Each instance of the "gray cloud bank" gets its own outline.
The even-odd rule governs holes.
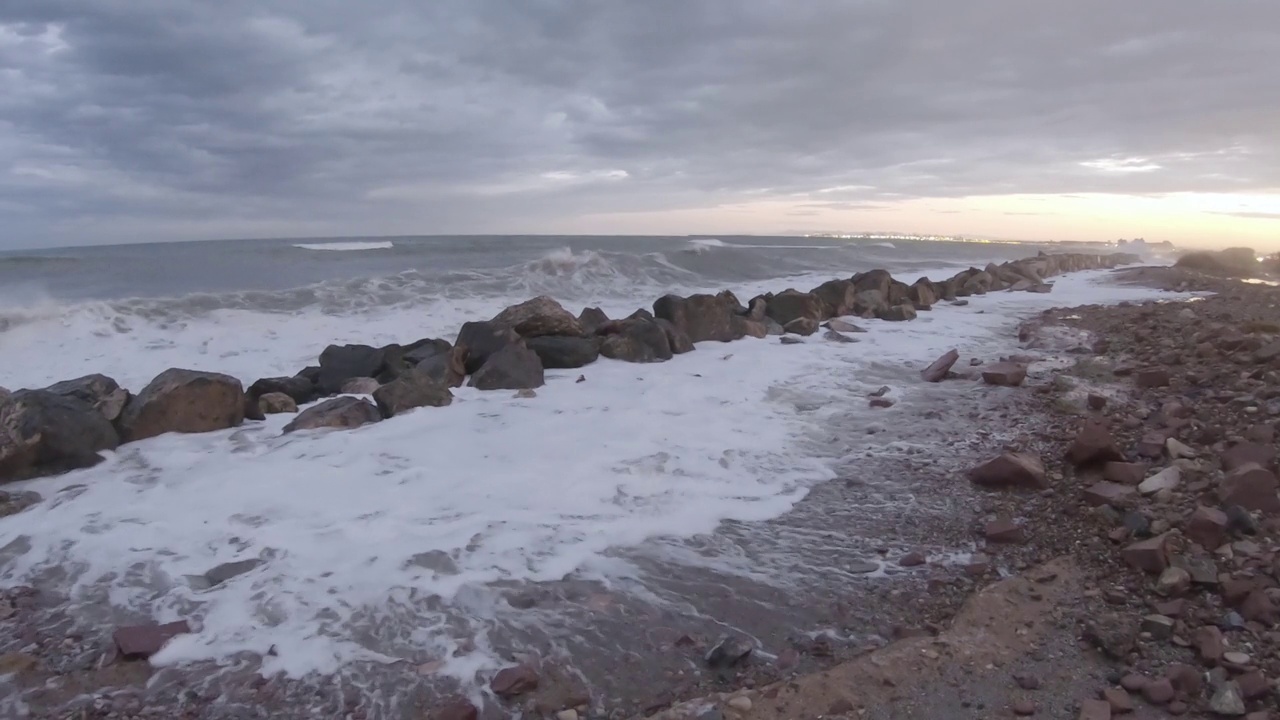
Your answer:
[[[643,0],[386,0],[364,3],[329,0],[4,0],[0,13],[0,246],[219,236],[540,231],[582,214],[690,208],[791,196],[802,202],[865,204],[907,198],[1026,192],[1239,192],[1280,187],[1280,78],[1280,3],[1270,0],[1152,0],[1049,3],[1002,0]]]

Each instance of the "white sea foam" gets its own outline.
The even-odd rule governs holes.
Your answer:
[[[357,251],[391,249],[395,246],[392,241],[348,241],[346,242],[311,243],[302,243],[294,244],[293,247],[306,250],[321,251]]]
[[[125,446],[94,468],[23,484],[48,500],[0,524],[0,549],[24,536],[31,549],[0,565],[0,584],[18,584],[53,566],[62,569],[85,609],[103,602],[157,619],[193,618],[199,631],[171,643],[158,662],[219,659],[241,650],[267,652],[266,671],[331,671],[359,658],[389,659],[425,647],[448,662],[443,671],[466,681],[500,661],[486,652],[482,629],[493,613],[488,589],[497,581],[555,580],[585,568],[608,579],[607,549],[661,536],[686,537],[711,531],[722,519],[760,520],[784,514],[812,484],[833,476],[826,417],[859,406],[886,371],[903,376],[895,397],[910,403],[915,369],[953,346],[975,357],[1008,350],[1016,318],[1055,306],[1151,298],[1153,290],[1098,284],[1105,272],[1058,277],[1053,294],[993,293],[962,309],[943,305],[912,323],[869,322],[859,344],[833,344],[814,338],[799,346],[782,346],[774,339],[701,344],[695,352],[658,365],[635,365],[603,360],[580,371],[548,372],[548,384],[531,400],[461,388],[450,408],[421,410],[355,431],[279,434],[287,416],[225,432],[157,438]],[[135,351],[115,368],[133,386],[168,364],[224,370],[245,378],[296,370],[329,341],[380,342],[448,332],[464,319],[489,316],[511,297],[442,304],[431,312],[400,308],[357,316],[273,315],[228,310],[175,328],[131,328],[157,345],[145,351],[113,339],[45,347],[19,360],[31,377],[52,380],[102,368],[114,352]],[[223,562],[261,558],[266,564],[209,591],[196,590],[185,580]],[[430,596],[477,622],[478,651],[454,658],[457,643]],[[448,556],[457,572],[426,569],[409,561],[431,551]]]

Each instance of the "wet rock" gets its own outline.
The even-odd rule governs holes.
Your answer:
[[[709,341],[729,342],[746,336],[737,311],[740,304],[734,294],[726,292],[718,295],[700,294],[684,298],[674,295],[666,295],[655,302],[653,307],[654,317],[668,321],[693,343]]]
[[[823,300],[818,296],[812,293],[803,293],[793,289],[789,289],[767,299],[766,315],[783,326],[798,318],[810,318],[816,321],[820,321],[826,318],[826,313]]]
[[[471,321],[463,324],[454,343],[455,348],[461,348],[465,356],[464,368],[466,374],[473,374],[479,370],[492,355],[509,346],[522,343],[521,336],[510,326],[489,321]]]
[[[409,410],[421,407],[443,407],[451,404],[453,397],[448,387],[438,382],[427,374],[414,370],[402,375],[395,380],[376,389],[372,394],[378,410],[384,418],[390,418]]]
[[[1134,711],[1134,705],[1132,699],[1127,692],[1122,688],[1109,688],[1102,691],[1103,698],[1108,704],[1112,713],[1117,714],[1128,713]]]
[[[873,408],[884,409],[893,407],[896,403],[889,398],[877,397],[869,399],[869,406]]]
[[[1024,381],[1027,375],[1027,368],[1021,364],[1002,362],[986,366],[982,373],[983,381],[989,385],[1012,387],[1020,386]]]
[[[1134,373],[1135,382],[1139,388],[1146,389],[1162,387],[1168,386],[1170,382],[1170,376],[1168,370],[1164,368],[1145,368]]]
[[[332,394],[340,392],[346,381],[352,378],[363,377],[376,377],[382,371],[385,361],[383,349],[358,345],[329,345],[321,354],[319,360],[320,370],[318,384],[322,394]]]
[[[101,412],[106,420],[113,423],[120,416],[129,398],[128,391],[120,387],[114,379],[100,374],[92,374],[72,380],[59,382],[46,388],[48,392],[81,400]]]
[[[1124,457],[1116,446],[1109,430],[1102,423],[1090,421],[1085,423],[1067,452],[1067,461],[1077,467],[1082,467],[1095,464],[1123,461]]]
[[[113,635],[113,639],[120,655],[127,660],[145,660],[159,652],[170,639],[179,635],[189,633],[190,629],[186,621],[178,621],[166,624],[152,624],[123,627],[116,630]]]
[[[940,382],[945,379],[952,368],[959,358],[959,352],[954,349],[949,351],[937,359],[928,367],[921,371],[921,378],[927,382]]]
[[[804,344],[803,340],[797,337],[791,336],[784,336],[780,338],[781,344],[788,345],[793,345]]]
[[[856,339],[849,337],[834,330],[828,330],[824,333],[823,338],[829,341],[840,343],[849,344],[858,342]]]
[[[1116,507],[1123,507],[1132,501],[1136,494],[1135,487],[1104,481],[1093,485],[1083,491],[1083,498],[1088,505],[1095,506],[1110,505]]]
[[[481,390],[506,389],[510,390],[531,389],[543,386],[545,382],[543,367],[537,354],[525,346],[512,344],[491,355],[480,369],[472,375],[469,385]]]
[[[814,334],[818,328],[818,322],[812,318],[805,317],[801,317],[784,324],[783,327],[785,332],[803,336],[808,336]]]
[[[1125,485],[1139,485],[1145,477],[1146,470],[1144,465],[1140,463],[1119,462],[1111,461],[1104,464],[1103,475],[1105,480]]]
[[[836,332],[847,333],[864,333],[868,330],[849,322],[834,318],[824,324],[825,327]]]
[[[1150,682],[1143,688],[1142,693],[1146,700],[1155,705],[1164,705],[1172,701],[1175,696],[1175,691],[1170,681],[1166,678],[1160,678]]]
[[[1210,665],[1215,664],[1220,660],[1225,650],[1223,635],[1218,627],[1211,625],[1205,625],[1196,629],[1193,638],[1193,642],[1201,659]]]
[[[539,684],[539,675],[533,668],[523,665],[501,669],[490,682],[490,689],[498,696],[504,698],[510,698],[525,694],[537,689]]]
[[[42,390],[19,390],[0,400],[0,482],[63,472],[95,465],[102,460],[99,451],[115,449],[120,442],[115,429],[99,410],[79,399]]]
[[[988,488],[1011,488],[1044,489],[1048,487],[1048,483],[1044,468],[1039,458],[1030,454],[1009,452],[980,465],[970,471],[969,478],[974,484]]]
[[[724,637],[706,654],[705,661],[708,666],[721,669],[736,666],[746,661],[753,651],[753,645],[745,639],[737,637]]]
[[[601,355],[611,359],[637,363],[663,362],[672,358],[674,354],[666,333],[657,322],[641,319],[632,319],[610,323],[597,331],[605,334],[600,350]]]
[[[924,553],[917,551],[913,551],[901,557],[898,561],[899,566],[904,567],[915,567],[923,565],[927,562],[927,557]]]
[[[370,377],[354,377],[343,382],[340,391],[341,394],[364,395],[371,395],[378,390],[381,384],[377,379]]]
[[[1280,512],[1280,500],[1277,496],[1277,478],[1272,472],[1254,463],[1245,463],[1230,471],[1223,479],[1219,487],[1219,496],[1225,505],[1237,505],[1246,509],[1270,513]]]
[[[367,424],[383,420],[381,413],[374,404],[365,399],[348,396],[342,396],[327,400],[304,410],[283,428],[283,433],[291,433],[295,431],[326,428],[343,429],[351,429]]]
[[[238,426],[244,421],[245,393],[239,380],[223,374],[180,369],[170,369],[161,373],[136,396],[130,399],[118,422],[122,441],[131,442],[171,432],[188,433],[208,432]]]
[[[1112,659],[1124,659],[1132,649],[1137,638],[1138,630],[1132,619],[1119,613],[1108,613],[1096,617],[1084,626],[1083,638]]]
[[[552,336],[542,336],[526,339],[526,346],[537,355],[544,369],[576,369],[594,362],[598,359],[599,349],[597,341],[592,338]]]
[[[437,382],[449,387],[461,387],[467,374],[466,365],[468,351],[466,347],[454,347],[446,352],[433,354],[418,361],[413,370],[418,373],[426,374]],[[532,343],[542,341],[541,337],[525,342]]]
[[[317,388],[310,378],[298,374],[298,376],[265,378],[255,381],[246,392],[249,397],[259,398],[270,393],[279,393],[287,395],[298,405],[309,403],[317,397]]]
[[[1239,686],[1233,680],[1221,684],[1211,698],[1209,704],[1210,711],[1219,716],[1230,717],[1242,716],[1247,712]]]
[[[1176,466],[1170,466],[1151,476],[1138,485],[1138,492],[1145,496],[1153,495],[1162,491],[1175,489],[1181,484],[1181,469]]]
[[[468,700],[463,698],[456,698],[441,707],[429,716],[429,720],[478,720],[479,714],[478,708]]]
[[[579,314],[578,319],[580,325],[586,334],[594,334],[601,327],[610,322],[610,320],[605,312],[596,306],[590,308],[586,308]]]
[[[528,338],[544,336],[573,336],[580,337],[586,334],[579,320],[552,298],[545,296],[540,296],[519,304],[506,308],[491,320],[493,324],[511,328],[520,336]]]
[[[207,587],[213,587],[221,584],[231,579],[249,572],[264,564],[262,559],[254,558],[221,564],[206,572],[203,577],[207,583]]]
[[[1105,409],[1108,403],[1108,398],[1105,396],[1093,393],[1089,393],[1087,396],[1087,406],[1090,410],[1099,411]]]
[[[1228,524],[1228,518],[1226,514],[1218,509],[1206,506],[1199,506],[1188,518],[1183,529],[1184,534],[1191,540],[1210,550],[1217,548],[1225,541]]]
[[[909,321],[917,319],[917,311],[913,305],[904,303],[887,308],[877,313],[875,316],[884,321],[896,322]]]
[[[297,413],[298,409],[297,405],[293,398],[283,393],[274,392],[267,393],[258,398],[257,403],[260,412],[264,414]]]
[[[1122,559],[1131,566],[1150,574],[1159,574],[1168,566],[1167,543],[1168,537],[1162,534],[1152,538],[1133,543],[1122,550]]]
[[[828,317],[834,317],[854,314],[857,300],[857,289],[851,280],[838,279],[825,282],[812,290],[811,294],[818,297],[821,301],[823,306],[823,316]]]

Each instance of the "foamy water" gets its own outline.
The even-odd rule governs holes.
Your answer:
[[[163,621],[190,618],[198,631],[173,641],[156,662],[220,660],[243,650],[265,655],[264,672],[333,672],[360,660],[386,661],[428,654],[444,661],[441,671],[469,684],[480,672],[506,663],[488,647],[501,585],[585,577],[607,583],[637,575],[610,550],[710,533],[724,520],[754,521],[779,517],[847,460],[826,423],[834,413],[866,412],[870,424],[894,416],[865,410],[865,394],[881,384],[885,368],[920,367],[952,347],[978,358],[1009,350],[1017,319],[1050,307],[1149,298],[1153,290],[1105,285],[1106,272],[1061,276],[1050,295],[994,293],[961,308],[942,305],[909,324],[857,320],[870,329],[856,344],[835,344],[811,336],[804,345],[783,346],[774,338],[700,344],[696,351],[663,364],[637,365],[603,360],[580,370],[547,372],[547,384],[531,400],[461,388],[449,408],[425,409],[353,431],[280,434],[286,415],[216,434],[164,436],[125,446],[94,468],[23,484],[47,500],[0,523],[0,583],[21,585],[54,569],[83,612],[101,614],[104,601],[125,613]],[[92,371],[105,371],[136,390],[163,368],[175,366],[228,372],[245,379],[296,372],[330,342],[398,343],[426,336],[452,337],[461,321],[490,316],[517,297],[435,298],[345,315],[310,308],[283,314],[224,308],[176,321],[130,317],[122,328],[91,314],[15,328],[22,340],[5,351],[24,384],[35,386]],[[703,563],[725,573],[773,573],[784,586],[792,568],[668,552],[668,561]],[[263,559],[263,565],[210,590],[189,581],[220,564],[247,559]],[[830,274],[741,285],[740,294],[812,286]],[[656,294],[646,287],[644,297],[608,299],[605,309],[617,317],[649,303]],[[917,388],[908,380],[890,394],[906,406]],[[465,637],[476,649],[455,655]],[[546,261],[573,266],[573,256]]]
[[[305,243],[294,244],[293,247],[305,250],[350,252],[355,251],[393,249],[394,243],[390,241],[353,241],[347,242]]]

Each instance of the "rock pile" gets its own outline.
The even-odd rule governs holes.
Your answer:
[[[339,394],[372,395],[376,403],[349,397],[334,398],[304,410],[285,428],[285,432],[317,428],[351,428],[389,418],[415,408],[447,406],[463,381],[481,390],[531,390],[544,384],[544,370],[578,368],[603,357],[629,362],[662,362],[695,349],[695,343],[777,335],[812,335],[826,322],[828,341],[847,343],[856,341],[841,333],[862,331],[840,317],[876,318],[888,321],[909,321],[939,302],[997,291],[1049,291],[1046,279],[1060,273],[1137,263],[1133,255],[1043,254],[1033,258],[965,270],[939,283],[922,278],[908,285],[881,269],[829,281],[805,293],[793,288],[752,298],[745,306],[729,291],[683,297],[668,295],[624,319],[612,320],[594,307],[575,316],[550,297],[538,297],[506,309],[488,321],[465,322],[454,342],[430,337],[404,346],[330,345],[320,354],[317,364],[292,377],[259,378],[245,390],[237,379],[222,374],[175,368],[163,372],[135,396],[104,375],[92,375],[39,389],[0,393],[0,482],[66,471],[98,463],[100,451],[170,432],[195,433],[229,428],[274,413],[297,412],[298,407]],[[1026,372],[1003,363],[987,370],[988,383],[1019,385]],[[955,358],[941,360],[923,374],[935,382],[947,377]],[[1256,483],[1245,469],[1237,481],[1242,498]]]

